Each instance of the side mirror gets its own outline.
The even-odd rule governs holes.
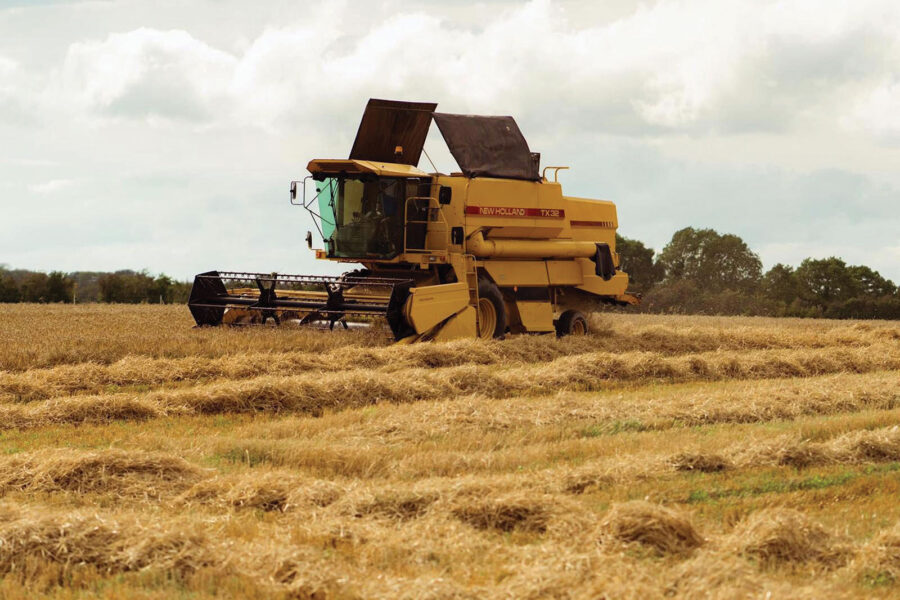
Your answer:
[[[292,203],[296,200],[297,194],[297,182],[295,181],[291,181],[290,190],[290,196]]]
[[[313,238],[311,231],[307,231],[306,236],[307,247],[312,250]]]

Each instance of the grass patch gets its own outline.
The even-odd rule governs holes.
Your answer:
[[[851,470],[845,470],[830,474],[815,474],[804,477],[782,478],[781,472],[769,473],[759,477],[754,481],[743,485],[725,488],[700,489],[690,490],[684,502],[691,504],[713,502],[725,498],[746,498],[769,494],[782,494],[800,491],[807,491],[818,490],[845,485],[867,476],[878,475],[900,471],[900,463],[890,463],[882,465],[870,465]]]

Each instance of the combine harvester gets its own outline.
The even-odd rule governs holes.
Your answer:
[[[405,342],[473,337],[489,338],[525,332],[585,335],[588,329],[587,311],[598,302],[626,305],[638,303],[638,297],[626,293],[628,275],[620,270],[615,248],[616,208],[613,202],[565,197],[557,180],[558,167],[539,168],[540,155],[531,152],[513,117],[445,114],[434,112],[437,104],[369,100],[348,160],[318,159],[308,163],[309,177],[291,183],[291,202],[309,210],[325,244],[315,258],[363,265],[363,269],[332,277],[210,271],[196,276],[188,304],[198,326],[289,321],[339,323],[346,328],[348,318],[371,322],[372,315],[385,318],[395,339]],[[449,174],[427,173],[416,168],[433,118],[462,172]],[[312,234],[307,232],[307,245],[312,248]],[[553,170],[553,182],[545,176]]]

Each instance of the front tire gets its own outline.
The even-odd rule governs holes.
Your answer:
[[[478,318],[478,336],[482,339],[500,338],[505,334],[507,327],[507,317],[505,304],[499,288],[492,282],[486,279],[480,279],[478,286],[478,294],[479,298],[477,314]]]
[[[569,335],[582,336],[587,335],[589,331],[588,322],[584,314],[576,310],[567,310],[561,314],[556,323],[556,328],[557,336],[561,337]]]

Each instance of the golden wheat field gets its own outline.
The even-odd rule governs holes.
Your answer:
[[[185,307],[8,305],[0,308],[0,593],[1,598],[859,598],[900,596],[900,323],[600,314],[592,316],[593,334],[582,338],[514,336],[502,341],[392,346],[379,332],[327,332],[297,328],[195,329]]]

